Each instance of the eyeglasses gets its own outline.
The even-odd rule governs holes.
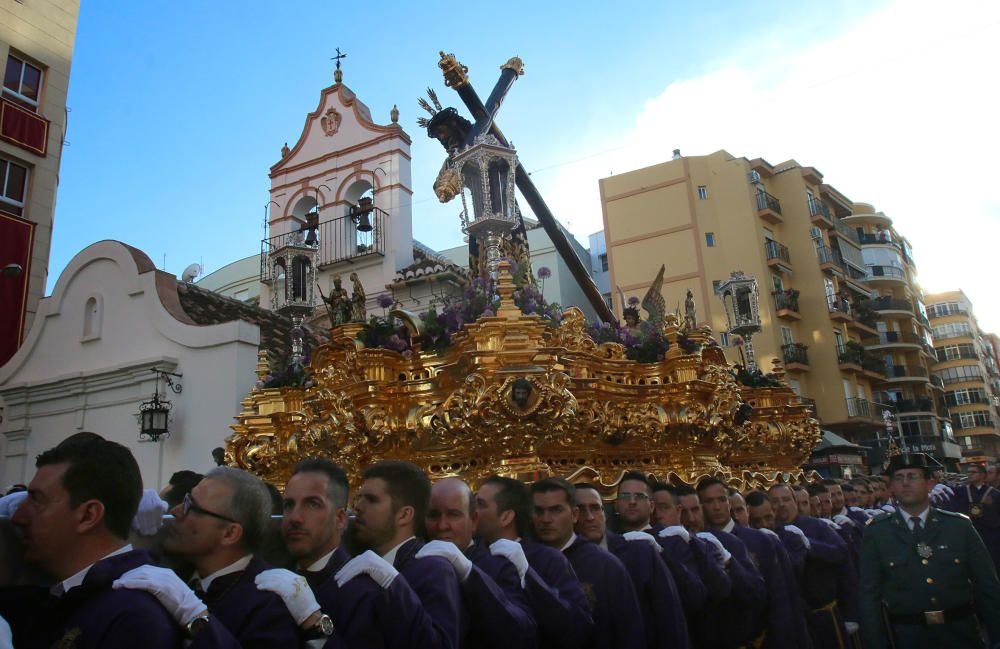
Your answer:
[[[647,501],[651,498],[647,493],[643,492],[619,492],[618,496],[618,500],[626,501],[637,500],[642,502]]]
[[[190,493],[184,496],[181,510],[182,518],[186,518],[189,513],[192,512],[219,519],[230,523],[239,524],[239,522],[227,516],[213,512],[203,508],[196,503]]]

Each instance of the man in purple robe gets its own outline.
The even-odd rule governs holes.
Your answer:
[[[347,520],[346,509],[349,497],[349,485],[345,472],[326,459],[310,458],[301,461],[296,465],[284,493],[281,532],[287,550],[297,563],[297,571],[306,578],[323,612],[330,616],[333,628],[348,646],[376,649],[406,646],[416,649],[433,649],[439,647],[437,630],[416,595],[404,579],[397,579],[398,571],[373,553],[367,553],[353,560],[341,543]],[[346,580],[356,569],[360,574]]]
[[[545,649],[581,649],[589,645],[594,625],[590,607],[579,580],[568,560],[560,551],[528,538],[527,533],[531,526],[531,497],[524,483],[510,478],[491,476],[485,480],[476,494],[477,521],[476,533],[484,544],[488,544],[492,554],[501,554],[520,566],[518,571],[523,573],[525,599],[537,624],[539,646]]]
[[[591,604],[595,628],[588,646],[596,648],[615,647],[619,649],[637,649],[647,645],[635,587],[625,567],[617,557],[575,534],[574,527],[578,516],[573,485],[559,478],[547,478],[532,484],[533,520],[536,537],[539,541],[565,554],[581,582]]]
[[[190,583],[198,597],[207,605],[211,617],[216,619],[236,638],[243,649],[284,646],[295,647],[300,642],[299,625],[278,594],[257,588],[257,576],[272,568],[253,555],[259,548],[270,519],[271,497],[263,482],[257,477],[238,469],[222,466],[210,471],[172,511],[175,520],[168,530],[164,548],[167,553],[189,561],[196,570]]]
[[[140,637],[143,646],[153,649],[181,647],[181,632],[165,608],[153,596],[145,592],[113,589],[112,584],[122,573],[151,562],[148,554],[125,543],[143,489],[139,468],[131,453],[124,446],[96,437],[83,443],[62,445],[38,455],[37,471],[28,488],[28,495],[15,512],[12,522],[23,531],[26,560],[40,568],[56,581],[50,589],[30,588],[8,590],[0,595],[0,613],[12,625],[14,646],[21,648],[66,646],[108,649],[135,647]]]
[[[810,610],[808,622],[813,644],[816,649],[844,649],[847,642],[847,632],[838,600],[838,581],[840,572],[849,569],[848,546],[832,527],[816,518],[802,514],[792,489],[788,485],[778,484],[771,487],[768,493],[779,526],[792,525],[803,533],[808,552],[801,581],[803,595]]]
[[[429,505],[431,484],[426,475],[414,464],[393,460],[383,460],[367,468],[362,475],[364,481],[355,502],[357,540],[380,556],[401,574],[417,595],[434,624],[438,643],[445,649],[459,649],[467,629],[467,615],[462,602],[461,583],[472,573],[467,559],[451,543],[426,543],[418,537],[424,537],[425,516]]]
[[[967,483],[955,486],[953,494],[945,508],[968,516],[985,544],[993,560],[995,567],[1000,571],[1000,490],[989,483],[987,479],[986,466],[979,464],[970,464],[966,467]]]
[[[769,530],[761,530],[738,524],[731,515],[731,498],[727,486],[718,478],[708,477],[698,483],[697,490],[706,520],[713,534],[724,533],[732,534],[746,545],[755,566],[764,578],[767,590],[765,618],[766,623],[755,628],[755,641],[751,644],[778,649],[797,649],[809,641],[808,631],[801,615],[802,611],[796,604],[799,588],[789,568],[790,561],[777,535]]]
[[[680,601],[673,579],[666,565],[660,557],[662,549],[650,533],[637,531],[626,532],[624,536],[607,530],[606,517],[601,496],[594,486],[587,484],[576,484],[576,497],[578,513],[575,529],[578,535],[615,555],[625,566],[633,582],[641,609],[647,648],[652,649],[682,649],[689,646],[689,641],[684,608]]]
[[[453,543],[472,563],[468,578],[463,581],[461,587],[464,605],[469,614],[469,632],[465,642],[467,647],[502,648],[514,646],[530,649],[537,644],[536,626],[527,604],[518,569],[512,561],[506,557],[492,554],[483,544],[474,542],[473,535],[478,517],[470,487],[458,478],[444,478],[432,486],[430,506],[426,518],[426,526],[429,539]]]

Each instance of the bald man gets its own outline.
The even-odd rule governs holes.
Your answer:
[[[525,598],[520,571],[511,560],[474,541],[473,536],[478,517],[472,492],[466,483],[456,478],[445,478],[433,485],[425,525],[430,539],[454,544],[471,564],[469,575],[461,584],[461,593],[469,618],[469,629],[463,643],[467,647],[521,647],[532,648],[537,645],[537,632],[535,622]],[[526,571],[527,559],[520,562]]]

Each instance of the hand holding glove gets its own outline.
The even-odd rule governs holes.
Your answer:
[[[643,542],[647,543],[657,551],[657,553],[661,552],[662,548],[656,540],[655,537],[648,533],[643,531],[631,531],[623,533],[623,538],[631,542]]]
[[[824,518],[818,518],[827,525],[835,530],[840,530],[842,527],[832,520]]]
[[[513,564],[517,571],[520,579],[522,588],[525,586],[525,578],[529,565],[522,547],[518,542],[507,539],[498,539],[488,547],[492,555],[501,556],[507,559]]]
[[[350,580],[362,574],[367,574],[384,589],[389,587],[399,573],[394,567],[372,551],[368,550],[346,563],[335,575],[335,579],[339,587],[343,587]]]
[[[255,581],[258,590],[273,592],[279,596],[294,619],[299,626],[314,613],[321,609],[315,597],[305,578],[288,570],[282,569],[271,569],[263,571],[256,576]]]
[[[660,530],[658,534],[661,538],[664,538],[673,536],[677,536],[683,539],[685,543],[690,543],[690,534],[686,528],[680,525],[675,525],[666,527]]]
[[[794,525],[784,525],[784,529],[795,534],[800,537],[806,549],[808,550],[811,548],[811,544],[808,538],[801,529]]]
[[[472,570],[472,563],[458,548],[454,543],[447,541],[433,540],[428,542],[416,553],[415,557],[419,559],[432,556],[437,556],[446,559],[451,563],[460,582],[464,582],[469,576]]]
[[[845,526],[852,527],[854,523],[849,517],[843,514],[839,514],[834,516],[833,517],[833,521],[841,526]]]
[[[150,592],[181,626],[187,626],[191,621],[208,613],[207,607],[195,594],[172,570],[150,565],[143,565],[127,572],[112,583],[113,589],[127,588]]]
[[[759,531],[775,538],[779,538],[777,534],[773,530],[766,528],[757,528],[758,530]]]
[[[728,564],[732,557],[731,553],[725,548],[719,539],[709,532],[698,532],[697,537],[712,544],[721,557],[722,562],[724,565]]]
[[[161,499],[156,491],[152,489],[144,489],[142,495],[137,512],[131,524],[133,529],[143,536],[152,536],[156,534],[162,525],[163,515],[168,511],[168,503]]]

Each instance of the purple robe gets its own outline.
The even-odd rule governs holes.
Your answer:
[[[677,536],[660,537],[658,534],[662,527],[654,526],[645,531],[652,533],[663,550],[660,556],[670,571],[685,610],[689,615],[699,610],[704,606],[707,596],[707,588],[700,575],[698,565],[689,543],[682,538]]]
[[[250,562],[244,570],[220,576],[212,580],[203,598],[211,616],[217,619],[237,640],[242,649],[266,649],[276,647],[297,647],[301,641],[298,626],[280,597],[274,593],[257,589],[255,582],[256,575],[272,567],[255,557]],[[199,646],[214,646],[203,639],[200,632],[196,640]]]
[[[700,576],[706,588],[707,596],[706,603],[726,601],[731,595],[735,584],[729,572],[722,563],[715,547],[707,541],[692,534],[690,545]]]
[[[463,605],[460,585],[452,564],[446,559],[436,556],[416,558],[416,553],[426,544],[422,541],[413,537],[398,548],[393,564],[417,595],[434,624],[441,646],[445,649],[460,649],[467,626],[467,615]]]
[[[832,649],[845,647],[846,637],[843,615],[838,602],[838,593],[843,587],[839,585],[842,571],[850,570],[848,545],[834,529],[817,518],[799,515],[792,523],[804,532],[810,543],[801,582],[803,595],[810,610],[808,624],[815,649]]]
[[[994,487],[984,485],[978,488],[966,485],[957,485],[954,489],[954,494],[948,506],[942,508],[969,516],[973,524],[990,554],[996,568],[1000,573],[1000,490]],[[971,510],[973,504],[978,505],[980,514],[975,516]]]
[[[697,618],[696,646],[728,649],[738,647],[757,638],[764,631],[767,590],[764,580],[754,563],[744,543],[734,535],[718,530],[709,530],[733,556],[726,569],[732,580],[732,595],[722,602],[712,601]],[[720,620],[725,620],[725,624],[720,624]]]
[[[469,647],[495,648],[520,647],[531,649],[537,645],[537,628],[526,599],[516,567],[505,557],[493,555],[481,542],[474,542],[465,550],[465,554],[473,563],[473,570],[469,577],[462,585],[463,599],[470,616],[470,630],[465,643]]]
[[[564,552],[578,577],[591,604],[594,622],[594,630],[588,646],[597,649],[613,647],[617,649],[640,649],[646,646],[645,632],[639,622],[641,615],[635,587],[624,566],[617,557],[577,535],[571,544]]]
[[[607,530],[605,537],[609,551],[617,557],[626,568],[636,589],[645,631],[646,645],[649,649],[683,649],[689,646],[689,641],[685,612],[672,577],[658,550],[647,543],[639,541],[628,541],[621,535]]]
[[[129,570],[153,563],[145,550],[133,550],[100,560],[93,565],[80,586],[71,589],[58,598],[50,596],[48,589],[38,587],[7,589],[0,598],[0,612],[12,627],[14,647],[25,649],[71,646],[80,649],[130,649],[140,645],[145,649],[172,649],[182,647],[182,630],[154,596],[145,591],[128,589],[112,589],[113,581]]]
[[[588,645],[593,631],[594,623],[590,606],[581,584],[569,561],[561,552],[531,539],[521,539],[521,544],[529,564],[529,569],[526,575],[525,595],[538,627],[539,645],[545,649],[580,649]]]
[[[310,585],[324,613],[330,616],[335,628],[335,634],[341,637],[347,646],[383,649],[405,646],[415,649],[441,649],[440,639],[433,622],[404,578],[396,578],[389,588],[384,589],[367,575],[359,575],[340,587],[333,576],[352,558],[342,546],[336,549],[325,567],[318,571],[300,571]],[[333,649],[337,644],[331,640],[324,649]]]

